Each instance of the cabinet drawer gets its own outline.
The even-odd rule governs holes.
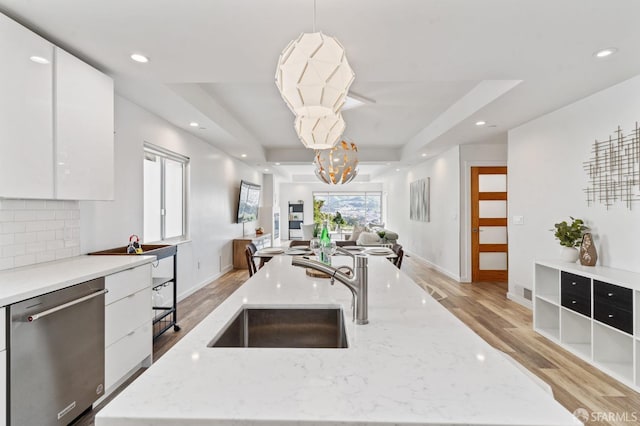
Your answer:
[[[599,321],[629,334],[633,334],[633,317],[632,312],[619,309],[618,307],[603,302],[599,302],[596,298],[594,305],[594,318]]]
[[[149,323],[134,330],[107,348],[105,355],[105,389],[109,389],[122,378],[130,372],[133,368],[147,357],[152,354],[152,325]]]
[[[615,285],[599,281],[594,281],[594,319],[630,334],[633,334],[633,290]]]
[[[561,302],[562,306],[589,317],[591,317],[591,302],[590,298],[579,297],[571,294],[563,293],[561,297]]]
[[[105,307],[105,347],[109,346],[135,329],[140,326],[151,322],[152,315],[151,298],[151,292],[150,288],[146,288]]]
[[[5,350],[6,348],[6,308],[2,307],[4,308],[0,308],[0,351]]]
[[[594,280],[594,295],[596,303],[605,303],[622,310],[632,312],[633,308],[633,293],[631,289],[626,288],[603,282]]]
[[[577,297],[589,299],[590,301],[591,289],[591,282],[590,278],[577,275],[565,272],[561,272],[561,290],[563,294],[566,293]]]
[[[105,296],[105,304],[108,305],[116,301],[134,293],[146,287],[150,287],[152,282],[151,273],[151,265],[147,264],[141,266],[113,274],[105,277],[105,288],[109,291]]]

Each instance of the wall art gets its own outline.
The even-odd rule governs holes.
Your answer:
[[[613,137],[610,135],[608,140],[601,141],[595,140],[592,147],[592,157],[583,164],[589,179],[589,186],[584,190],[587,196],[587,204],[591,206],[597,203],[605,205],[607,209],[617,202],[622,202],[627,208],[631,210],[633,202],[640,201],[640,129],[637,122],[634,130],[625,135],[619,126]]]
[[[410,183],[410,219],[417,221],[430,222],[430,178],[425,178]]]

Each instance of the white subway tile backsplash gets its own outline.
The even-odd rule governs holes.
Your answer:
[[[23,233],[19,233],[13,234],[15,237],[15,242],[16,244],[21,243],[30,243],[35,242],[38,240],[37,235],[38,237],[38,233],[34,232],[27,232]]]
[[[2,246],[11,245],[15,243],[15,234],[0,234],[0,246]],[[23,234],[18,234],[21,235]]]
[[[45,243],[46,245],[46,250],[54,250],[61,249],[65,247],[65,241],[56,240],[54,241],[49,241]]]
[[[72,219],[73,211],[74,210],[56,210],[55,213],[55,219],[59,220]]]
[[[0,233],[2,234],[15,233],[25,232],[26,222],[3,222],[5,223],[0,223]]]
[[[80,255],[80,214],[78,201],[39,200],[0,199],[0,270],[40,263],[72,256]]]
[[[10,257],[6,258],[0,258],[0,270],[10,269],[14,267],[14,257]]]
[[[52,220],[56,218],[55,215],[55,211],[51,210],[36,210],[36,217],[35,219],[40,221],[47,220]]]
[[[4,200],[0,200],[0,209],[5,210],[24,209],[25,207],[25,200],[9,199],[2,199]]]
[[[36,263],[41,263],[46,262],[53,261],[57,258],[55,258],[55,253],[56,252],[53,251],[49,252],[45,252],[37,253],[36,256]]]
[[[14,220],[14,212],[11,210],[0,210],[0,222],[10,222]]]
[[[14,267],[19,267],[24,266],[31,265],[36,263],[36,258],[34,254],[29,254],[27,255],[17,256],[13,258],[14,260]]]
[[[51,241],[56,240],[56,231],[51,230],[53,231],[41,231],[36,233],[37,237],[37,241]],[[61,240],[63,239],[62,237]]]
[[[31,221],[37,220],[36,219],[36,210],[15,210],[14,213],[14,221],[18,222]]]
[[[26,252],[27,254],[36,253],[42,252],[48,249],[47,244],[49,243],[41,242],[33,242],[35,243],[30,243],[26,244]]]
[[[56,259],[60,259],[69,257],[74,256],[74,248],[63,248],[55,251],[55,255]],[[79,254],[79,249],[78,252]]]
[[[46,207],[45,200],[25,200],[25,207],[26,209],[37,210],[45,209]]]
[[[24,222],[25,227],[25,231],[22,232],[34,232],[43,231],[47,229],[46,225],[49,221],[31,221],[29,222]]]

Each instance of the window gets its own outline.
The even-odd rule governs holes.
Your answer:
[[[363,225],[369,223],[382,223],[382,192],[314,192],[314,222],[318,223],[328,219],[331,226],[338,211],[345,222],[341,228],[351,229],[356,224]]]
[[[186,184],[189,159],[180,155],[149,144],[145,144],[144,153],[144,242],[150,242],[182,238],[186,238]]]

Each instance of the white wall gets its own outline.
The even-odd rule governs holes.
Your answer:
[[[81,253],[127,245],[129,234],[137,234],[143,237],[143,143],[148,142],[181,154],[190,158],[189,185],[189,242],[178,246],[178,295],[182,298],[232,268],[232,239],[243,236],[242,224],[235,224],[236,209],[240,180],[244,179],[258,184],[262,183],[262,174],[244,164],[233,159],[207,143],[172,125],[120,96],[115,97],[115,202],[80,202]],[[247,230],[253,230],[256,223],[247,223]]]
[[[460,166],[461,180],[460,203],[461,207],[460,214],[460,222],[461,226],[460,239],[460,262],[461,282],[471,282],[471,205],[470,201],[471,197],[471,167],[480,166],[507,166],[507,146],[506,141],[500,141],[500,143],[460,145]]]
[[[533,279],[533,263],[535,259],[558,259],[559,245],[550,231],[554,223],[567,219],[571,216],[585,219],[593,231],[599,258],[597,264],[640,272],[640,253],[637,239],[640,234],[640,204],[635,202],[632,212],[620,205],[607,209],[599,204],[592,207],[587,206],[583,189],[588,186],[588,180],[582,164],[590,158],[590,152],[593,141],[607,139],[620,124],[625,133],[633,129],[640,118],[640,75],[519,127],[509,132],[508,166],[509,170],[509,216],[524,215],[524,225],[509,225],[509,292],[517,297],[522,295],[523,287],[531,290]]]
[[[313,192],[325,192],[329,191],[336,192],[382,191],[383,191],[383,183],[373,182],[362,183],[354,182],[344,185],[328,185],[321,182],[313,183],[306,182],[292,183],[286,183],[284,182],[279,185],[279,194],[281,218],[281,236],[284,240],[288,239],[288,203],[300,200],[304,201],[304,223],[309,224],[313,223]],[[385,201],[383,195],[383,221],[385,212]]]
[[[387,227],[398,232],[399,236],[398,242],[412,255],[423,259],[442,272],[456,280],[460,280],[460,170],[459,147],[457,146],[434,158],[405,170],[398,172],[391,172],[385,175],[385,191],[387,195]],[[409,187],[411,182],[430,176],[430,222],[410,221],[409,216]]]

